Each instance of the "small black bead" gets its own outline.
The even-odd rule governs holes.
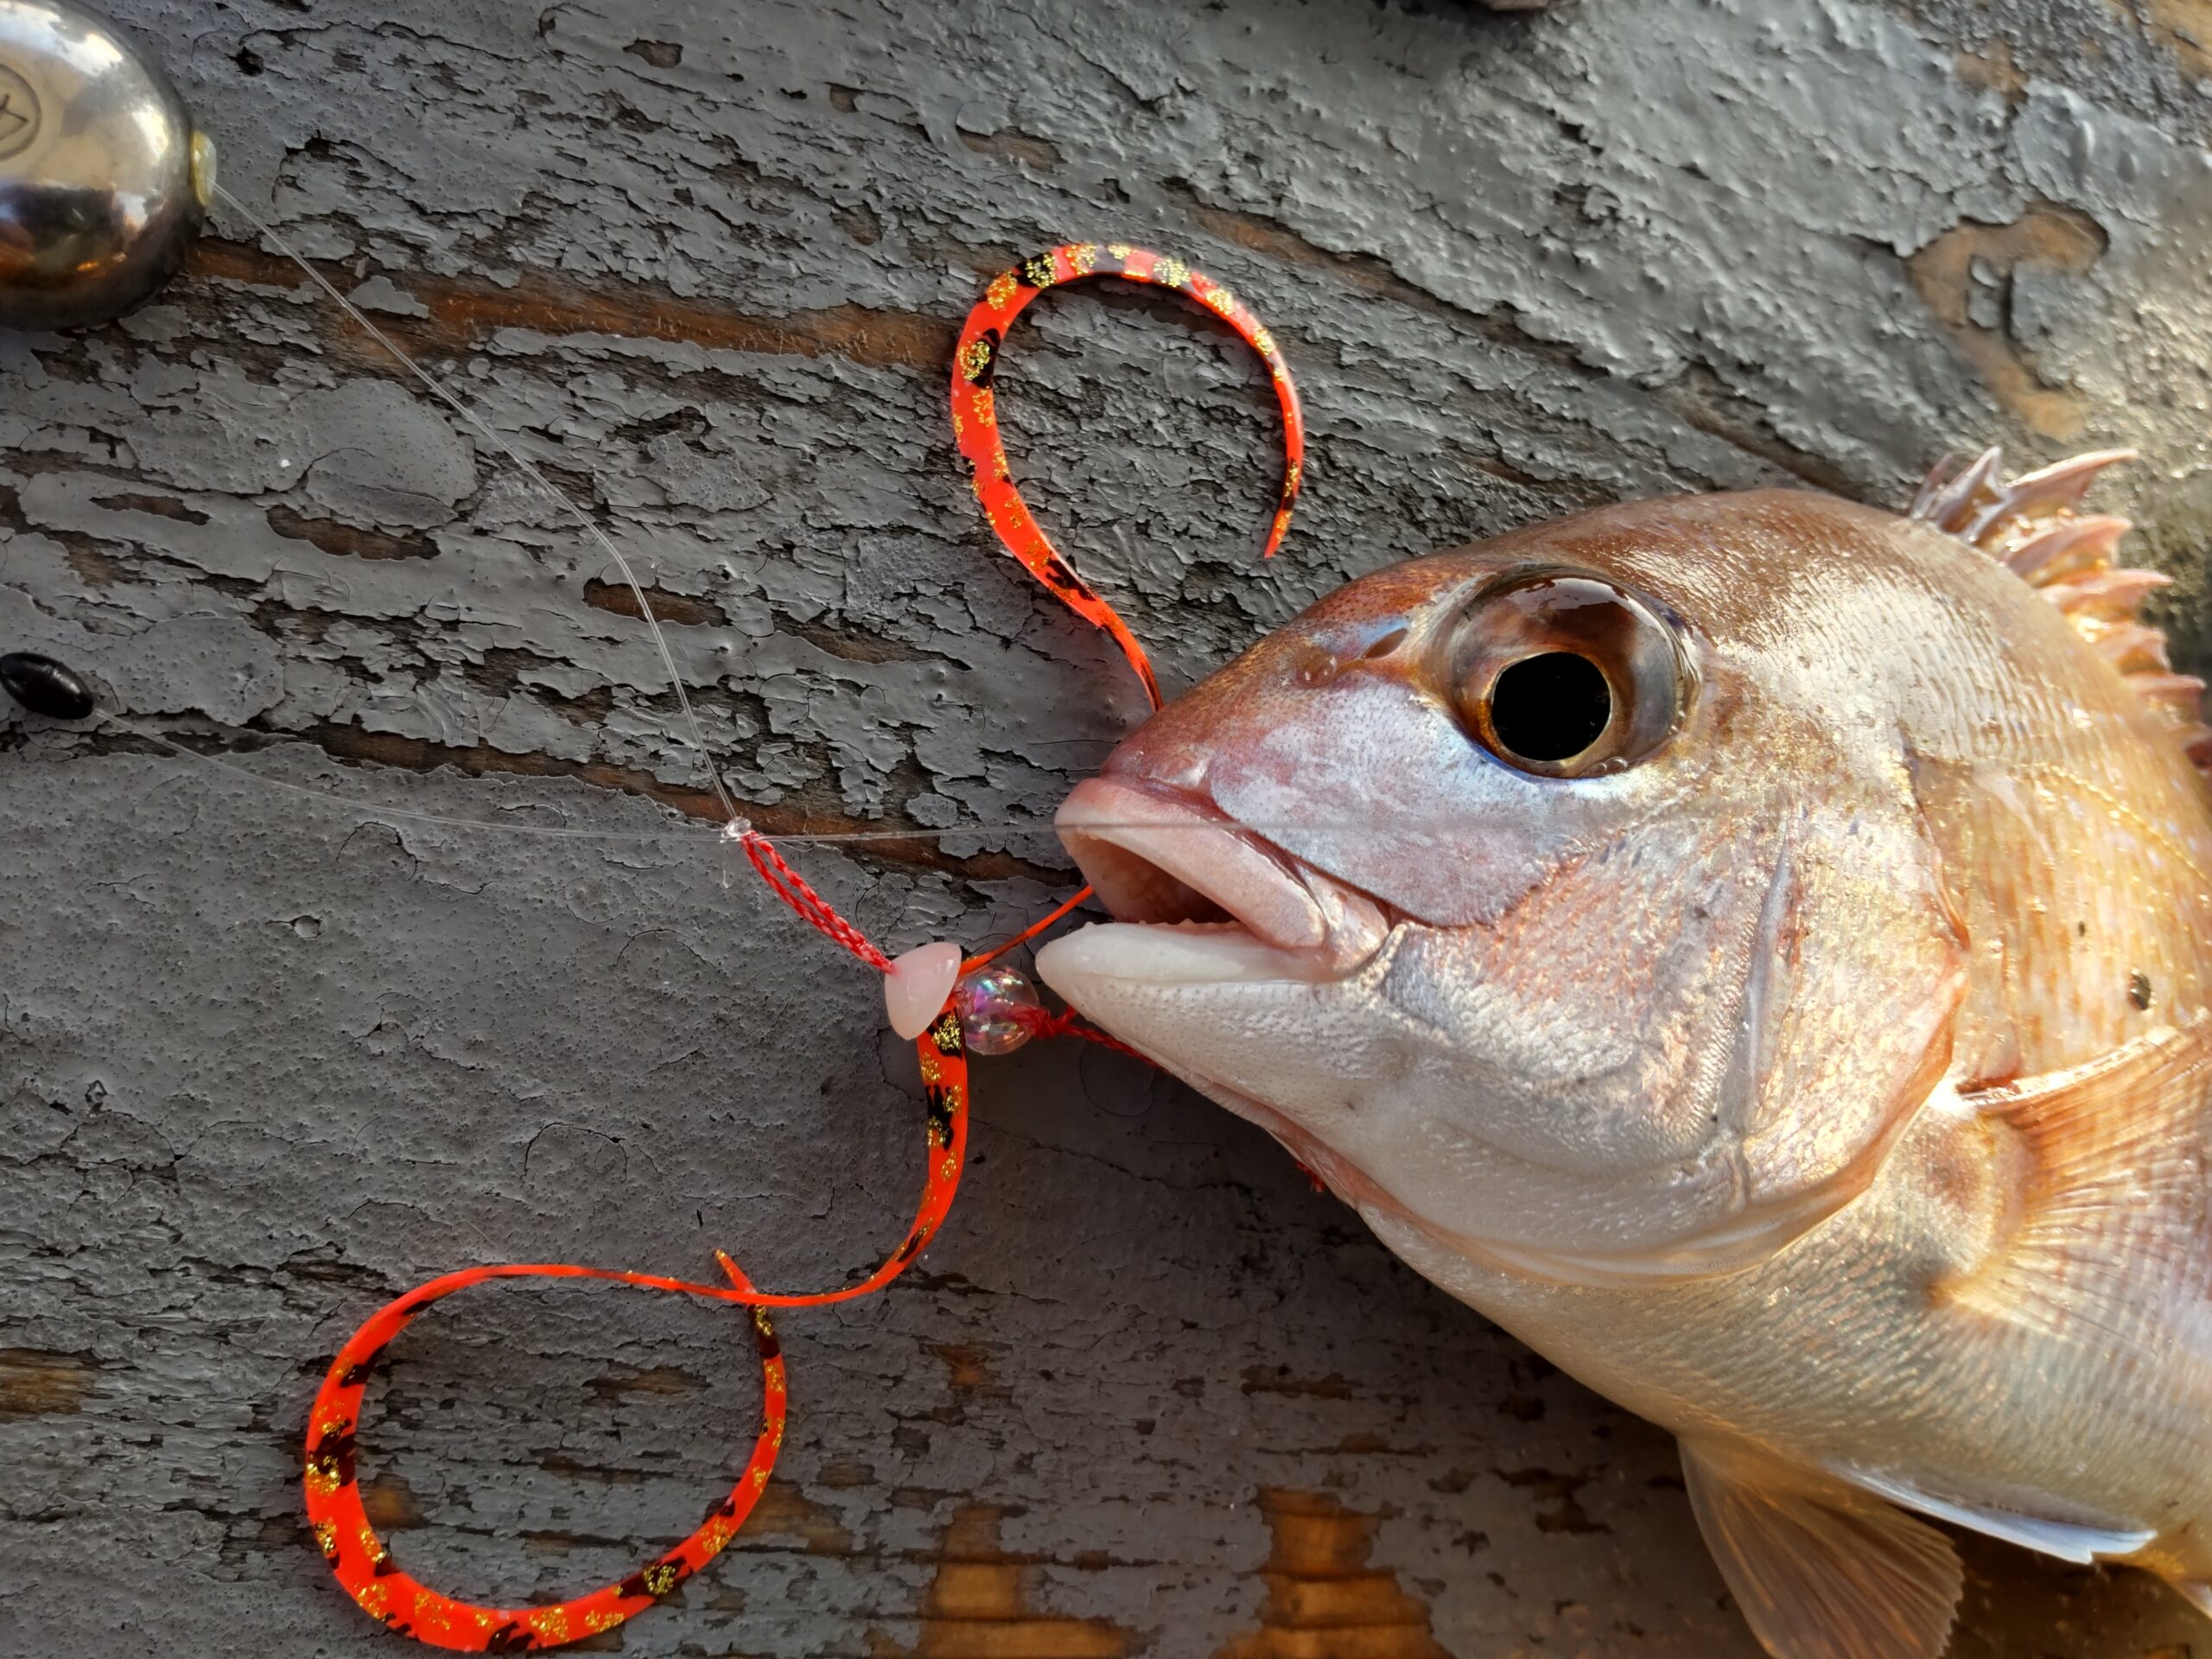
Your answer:
[[[16,652],[0,656],[0,688],[29,711],[56,720],[77,720],[92,713],[97,702],[92,690],[77,673],[57,660],[37,653]]]

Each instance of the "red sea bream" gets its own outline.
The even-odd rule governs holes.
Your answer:
[[[2135,607],[2162,580],[2111,563],[2126,522],[2080,512],[2100,454],[2003,484],[1993,455],[1923,490],[1908,517],[1789,491],[1665,499],[1603,509],[1381,571],[1342,588],[1150,720],[1063,807],[1060,833],[1116,919],[1048,945],[1039,969],[1080,1012],[1286,1143],[1411,1265],[1599,1390],[1678,1434],[1693,1509],[1751,1627],[1780,1659],[1925,1659],[1942,1652],[1961,1588],[1957,1554],[1929,1516],[2066,1558],[2134,1562],[2212,1608],[2212,838],[2195,681],[2175,674]]]

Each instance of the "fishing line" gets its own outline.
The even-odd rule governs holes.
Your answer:
[[[416,362],[287,241],[219,181],[213,194],[251,223],[359,327],[410,374],[505,457],[534,487],[569,517],[592,543],[614,563],[636,601],[674,690],[688,737],[697,750],[713,791],[728,821],[742,819],[715,764],[671,650],[654,613],[645,588],[619,547],[570,497],[557,489],[519,448]]]
[[[125,715],[105,712],[93,730],[114,728],[162,747],[180,758],[230,774],[251,785],[293,795],[309,809],[342,814],[359,824],[391,820],[460,830],[613,843],[690,840],[718,846],[732,839],[732,829],[686,821],[649,830],[605,830],[506,822],[428,811],[390,803],[364,801],[254,772],[227,754],[210,754]],[[1374,816],[1361,820],[1236,818],[1218,820],[1084,820],[1085,833],[1135,830],[1154,833],[1217,833],[1235,830],[1262,835],[1453,836],[1468,833],[1471,821],[1462,817]],[[948,840],[960,836],[1058,838],[1058,830],[1052,819],[1007,820],[931,827],[777,832],[777,843],[837,847]],[[327,760],[327,754],[306,740],[279,734],[270,737],[270,752],[296,742]],[[641,792],[631,794],[665,812],[682,811]],[[1680,810],[1685,817],[1700,811],[1701,803],[1685,803]],[[554,802],[518,802],[518,810],[550,806]],[[519,780],[536,784],[563,780],[531,776]]]

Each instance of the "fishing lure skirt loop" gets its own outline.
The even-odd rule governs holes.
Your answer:
[[[521,1609],[496,1608],[464,1602],[430,1589],[398,1567],[368,1520],[359,1491],[355,1451],[362,1397],[375,1361],[418,1312],[455,1291],[493,1279],[547,1277],[607,1280],[656,1288],[724,1295],[712,1287],[560,1264],[478,1267],[435,1279],[386,1305],[355,1331],[327,1373],[311,1413],[304,1485],[308,1521],[319,1547],[340,1582],[363,1610],[391,1629],[436,1647],[467,1652],[512,1652],[556,1646],[601,1632],[656,1604],[721,1550],[741,1527],[767,1481],[785,1433],[786,1382],[779,1346],[766,1309],[751,1309],[765,1391],[760,1431],[747,1463],[729,1493],[685,1539],[622,1580],[569,1600]],[[740,1292],[751,1288],[733,1269],[733,1281]]]
[[[1154,710],[1163,702],[1154,670],[1140,642],[1110,603],[1089,585],[1039,526],[1014,484],[995,417],[993,383],[1007,332],[1022,310],[1044,289],[1091,277],[1117,276],[1180,292],[1220,317],[1259,354],[1269,372],[1283,419],[1285,467],[1262,555],[1272,557],[1286,534],[1303,476],[1304,429],[1301,407],[1287,365],[1269,329],[1228,289],[1177,259],[1125,244],[1064,244],[994,278],[963,326],[951,373],[951,416],[957,447],[973,489],[996,534],[1013,556],[1070,609],[1111,637],[1136,673]]]
[[[730,1284],[712,1287],[654,1275],[557,1263],[479,1266],[435,1278],[384,1306],[353,1332],[330,1365],[310,1413],[303,1484],[308,1517],[318,1545],[340,1582],[363,1610],[393,1630],[435,1646],[470,1652],[509,1652],[550,1649],[596,1634],[649,1607],[721,1552],[742,1523],[769,1477],[784,1436],[786,1396],[785,1363],[766,1307],[827,1306],[869,1295],[903,1273],[934,1235],[951,1207],[963,1165],[968,1122],[968,1066],[959,1019],[948,1004],[916,1043],[925,1096],[927,1163],[921,1199],[903,1241],[873,1273],[837,1290],[799,1294],[765,1293],[753,1287],[727,1254],[715,1253]],[[594,1279],[742,1305],[750,1309],[763,1372],[764,1410],[760,1435],[734,1487],[689,1537],[620,1582],[571,1600],[517,1611],[461,1602],[427,1587],[399,1568],[368,1521],[359,1489],[356,1450],[363,1394],[376,1359],[417,1313],[447,1295],[493,1279]]]

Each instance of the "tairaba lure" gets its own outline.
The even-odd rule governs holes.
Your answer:
[[[2004,483],[1993,452],[1895,516],[1805,493],[1664,499],[1601,510],[1382,571],[1343,588],[1152,719],[1065,803],[1061,835],[1116,920],[1046,945],[1039,969],[1079,1011],[1285,1142],[1412,1265],[1600,1390],[1677,1433],[1697,1517],[1751,1625],[1780,1659],[1929,1659],[1943,1650],[1962,1586],[1957,1555],[1929,1516],[2071,1560],[2138,1563],[2212,1609],[2212,842],[2196,680],[2174,674],[2135,607],[2163,579],[2111,563],[2126,522],[2078,510],[2101,454]]]
[[[787,1412],[786,1365],[767,1309],[821,1307],[873,1294],[905,1272],[944,1223],[960,1181],[968,1132],[968,1052],[1002,1054],[1035,1034],[1071,1034],[1124,1046],[1066,1014],[1046,1015],[1023,976],[996,960],[1054,925],[1090,896],[1087,887],[1010,941],[971,958],[950,941],[932,942],[893,959],[842,917],[741,817],[709,757],[708,777],[728,819],[723,827],[767,887],[823,937],[883,976],[889,1023],[915,1045],[925,1101],[925,1180],[914,1217],[901,1244],[870,1274],[832,1291],[781,1294],[759,1291],[726,1254],[716,1252],[727,1284],[698,1284],[653,1274],[559,1263],[489,1264],[443,1274],[385,1304],[358,1328],[330,1363],[309,1414],[303,1482],[306,1512],[318,1548],[357,1605],[391,1630],[440,1648],[468,1652],[543,1650],[600,1637],[666,1597],[730,1544],[766,1486],[784,1440]],[[765,1394],[760,1432],[735,1484],[685,1538],[620,1580],[564,1601],[521,1608],[461,1601],[415,1579],[402,1567],[371,1523],[359,1489],[359,1444],[364,1395],[378,1357],[419,1313],[454,1293],[493,1281],[550,1279],[606,1281],[734,1303],[750,1309]],[[1276,493],[1265,553],[1272,556],[1287,530],[1302,477],[1303,420],[1287,369],[1268,331],[1231,292],[1178,260],[1122,244],[1070,244],[1028,259],[994,280],[964,325],[951,373],[951,420],[975,495],[1006,548],[1073,612],[1115,639],[1157,709],[1161,697],[1142,648],[1109,602],[1086,584],[1033,520],[1014,483],[997,428],[992,382],[1008,327],[1041,291],[1094,276],[1113,276],[1179,292],[1210,310],[1252,347],[1268,368],[1284,422],[1285,474]],[[260,226],[318,289],[595,541],[627,580],[670,671],[683,723],[704,757],[709,753],[644,589],[621,551],[479,415],[417,365],[269,226]],[[70,669],[40,656],[0,657],[0,684],[35,712],[70,719],[92,712],[93,696]]]

